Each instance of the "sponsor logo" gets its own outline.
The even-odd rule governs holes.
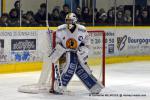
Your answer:
[[[79,41],[82,41],[83,39],[82,35],[81,37],[80,35],[78,38]]]
[[[122,36],[124,37],[117,37],[117,47],[119,51],[122,51],[125,46],[127,38],[127,35]]]
[[[1,31],[0,34],[0,36],[13,36],[13,33],[10,31]]]
[[[30,53],[27,51],[23,51],[25,52],[12,52],[11,55],[13,57],[11,57],[13,61],[21,62],[22,61],[29,61],[30,59]]]
[[[131,43],[142,44],[149,44],[150,43],[150,39],[144,38],[136,38],[128,37],[128,43],[133,44]]]
[[[5,54],[1,54],[0,52],[0,63],[7,62],[8,60],[7,59],[7,55]]]
[[[13,36],[37,36],[37,34],[38,36],[37,31],[13,31]]]
[[[109,54],[113,54],[114,52],[114,44],[108,44],[108,52]]]
[[[124,37],[117,37],[117,47],[119,51],[123,50],[124,46],[125,48],[126,42],[127,40],[128,45],[128,49],[137,49],[146,45],[148,46],[149,42],[150,44],[150,39],[146,38],[140,38],[132,37],[128,36],[127,38],[127,35],[122,36]]]
[[[11,42],[11,49],[12,51],[21,50],[36,50],[36,39],[12,39]]]
[[[115,34],[116,33],[110,32],[106,32],[106,36],[114,36]]]
[[[2,31],[0,32],[0,36],[6,37],[7,35],[7,37],[10,36],[8,37],[15,36],[37,36],[38,35],[37,32],[39,31],[30,31],[32,30],[28,31],[24,30],[26,31]]]

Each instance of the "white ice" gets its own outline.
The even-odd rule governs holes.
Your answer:
[[[1,74],[0,77],[0,100],[135,100],[133,99],[140,100],[150,100],[150,62],[132,62],[130,63],[110,64],[106,65],[106,87],[101,91],[101,95],[99,96],[89,96],[88,94],[72,95],[54,95],[47,93],[31,94],[21,93],[17,91],[17,88],[21,86],[22,85],[35,83],[37,82],[41,72],[16,73],[18,74]],[[73,88],[73,90],[79,93],[83,91],[80,91],[83,86],[79,86],[81,85],[77,86],[75,87],[77,88]]]

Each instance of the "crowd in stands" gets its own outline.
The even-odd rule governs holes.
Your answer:
[[[94,17],[93,14],[93,9],[89,9],[88,7],[82,7],[84,8],[78,7],[77,7],[74,13],[75,13],[78,19],[79,23],[80,23],[87,26],[92,26],[93,21],[93,17],[95,21],[95,25],[101,26],[105,26],[122,25],[120,26],[129,25],[137,25],[146,26],[150,25],[150,10],[148,6],[144,7],[140,6],[135,6],[134,15],[133,12],[133,6],[131,5],[122,5],[115,8],[113,7],[106,11],[102,8],[98,10],[98,9],[95,8],[94,11]],[[14,5],[14,8],[11,9],[9,13],[3,13],[1,17],[0,18],[0,25],[1,27],[12,26],[20,26],[20,19],[21,21],[21,25],[24,26],[46,26],[46,5],[47,4],[43,3],[40,5],[40,9],[36,12],[30,11],[25,12],[27,13],[23,13],[23,11],[20,11],[20,2],[18,1],[16,1]],[[64,4],[62,10],[58,9],[57,7],[53,9],[51,13],[48,13],[48,17],[49,25],[52,26],[57,26],[61,24],[65,23],[65,15],[72,11],[70,10],[68,5],[66,4]],[[21,14],[21,19],[20,16],[20,12]],[[116,13],[116,18],[115,16]],[[134,23],[133,21],[134,19]]]

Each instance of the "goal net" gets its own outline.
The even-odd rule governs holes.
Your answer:
[[[105,32],[100,30],[89,30],[88,33],[90,37],[91,47],[89,51],[90,51],[89,53],[88,64],[91,70],[93,75],[95,76],[97,80],[103,84],[105,87]],[[39,80],[40,81],[36,84],[24,85],[18,88],[19,93],[20,92],[31,93],[50,92],[53,92],[55,88],[55,77],[54,64],[52,64],[49,58],[45,53],[45,55],[43,59],[43,66],[42,71]],[[68,91],[76,91],[77,88],[78,92],[80,90],[87,91],[85,87],[82,83],[78,78],[76,75],[74,75],[67,88]],[[55,46],[56,33],[55,32],[51,32],[49,36],[46,37],[48,41],[45,42],[46,45],[51,47],[50,49],[45,52],[50,52]]]

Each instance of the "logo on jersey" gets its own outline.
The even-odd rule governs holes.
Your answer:
[[[79,41],[82,41],[83,39],[82,35],[81,37],[80,35],[78,38]]]
[[[70,49],[76,49],[78,45],[77,41],[73,38],[71,38],[67,40],[66,43],[66,47]]]

